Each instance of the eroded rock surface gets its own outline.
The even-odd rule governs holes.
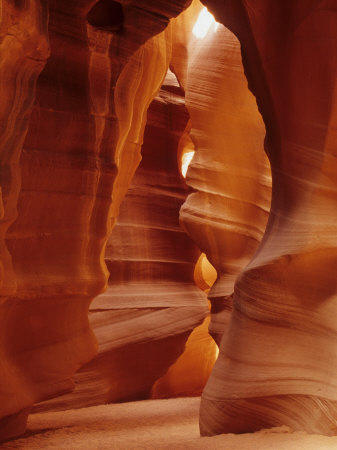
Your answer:
[[[99,345],[99,354],[77,373],[75,379],[76,387],[73,393],[40,405],[36,410],[80,407],[96,404],[149,398],[154,382],[162,376],[183,351],[185,343],[190,333],[208,314],[206,295],[195,285],[193,276],[195,265],[200,253],[198,249],[179,226],[179,210],[187,195],[188,191],[178,166],[177,149],[180,137],[185,128],[188,118],[183,92],[172,73],[168,72],[161,90],[149,107],[142,149],[142,160],[125,198],[121,204],[118,219],[107,244],[105,259],[110,274],[108,287],[105,293],[97,297],[91,305],[89,319]]]
[[[49,55],[47,28],[48,11],[41,2],[32,0],[22,4],[4,0],[1,5],[0,40],[0,93],[1,97],[0,108],[0,321],[1,325],[0,354],[0,421],[1,435],[5,438],[24,430],[29,407],[33,401],[34,396],[29,380],[21,373],[17,363],[16,343],[12,339],[15,329],[21,325],[17,312],[18,301],[12,298],[16,296],[17,281],[13,268],[12,259],[5,239],[8,229],[17,216],[17,203],[21,182],[20,156],[23,142],[27,133],[30,114],[34,103],[36,81]]]
[[[166,8],[162,5],[160,18],[156,6],[150,3],[128,2],[123,8],[123,32],[104,28],[106,24],[88,24],[87,15],[96,2],[80,0],[71,2],[50,1],[48,28],[51,53],[45,68],[37,81],[36,98],[27,134],[28,119],[35,93],[35,81],[48,56],[47,13],[39,2],[1,2],[2,59],[1,63],[3,102],[2,172],[6,175],[1,179],[2,253],[3,304],[2,309],[2,377],[1,408],[2,422],[1,439],[23,431],[28,410],[34,402],[59,394],[74,387],[70,376],[84,363],[91,359],[97,350],[96,341],[89,327],[88,308],[92,299],[104,289],[108,277],[103,257],[106,240],[110,232],[114,216],[138,162],[147,108],[166,75],[170,53],[170,30],[162,34],[171,17],[188,5],[185,1],[171,2]],[[22,184],[18,202],[18,217],[8,231],[9,225],[14,221],[21,169]],[[144,43],[157,33],[161,33],[143,48]],[[140,47],[138,56],[131,58]],[[20,169],[18,163],[22,147]]]
[[[190,195],[181,210],[180,221],[189,234],[208,258],[217,271],[219,277],[208,294],[212,304],[210,332],[218,344],[229,323],[235,279],[251,258],[263,236],[268,217],[271,193],[271,183],[269,163],[263,149],[265,129],[253,95],[248,89],[242,66],[239,42],[231,32],[219,23],[212,23],[205,37],[201,38],[190,33],[189,39],[186,43],[189,55],[184,74],[181,78],[185,79],[186,103],[191,119],[190,142],[187,135],[185,146],[194,147],[195,153],[187,173],[187,182],[195,192]],[[182,63],[177,68],[180,75]]]
[[[106,242],[120,213],[115,235],[107,248],[111,277],[108,293],[94,302],[90,315],[100,343],[100,356],[78,374],[87,390],[82,397],[94,402],[149,396],[153,384],[182,352],[187,336],[206,313],[203,294],[192,284],[193,265],[199,253],[178,228],[176,212],[187,193],[170,153],[167,160],[156,159],[151,151],[134,181],[126,204],[121,203],[139,164],[147,110],[164,80],[169,64],[184,88],[190,120],[182,141],[196,152],[188,174],[188,182],[195,190],[182,208],[181,222],[218,271],[218,279],[210,293],[213,304],[211,332],[221,345],[220,356],[203,394],[200,421],[202,434],[239,433],[281,425],[324,434],[337,434],[336,281],[336,127],[337,9],[335,0],[296,0],[277,2],[266,0],[203,0],[226,28],[210,29],[198,51],[191,33],[191,21],[201,7],[194,1],[190,12],[169,23],[190,1],[104,0],[49,1],[49,16],[43,1],[1,1],[0,46],[0,138],[0,250],[1,342],[0,439],[22,433],[32,404],[73,389],[72,374],[93,357],[98,348],[87,317],[90,301],[104,290],[109,276],[104,261]],[[153,104],[156,114],[148,120],[150,149],[169,144],[161,127],[173,124],[175,146],[186,124],[178,112],[157,123],[157,109],[178,107],[176,86],[169,85]],[[265,150],[270,160],[273,179],[271,210],[264,235],[269,205],[268,163],[261,150],[264,130],[256,103],[266,126]],[[240,39],[245,73],[252,95],[248,90],[242,69],[238,44],[231,32]],[[130,359],[136,367],[147,367],[136,378],[130,367]],[[105,372],[107,354],[113,355],[113,366]],[[234,282],[233,312],[229,323],[229,309]],[[96,385],[97,362],[103,376]],[[150,285],[152,303],[147,299]]]
[[[337,433],[336,383],[337,347],[336,310],[337,306],[335,265],[336,257],[336,130],[336,96],[337,42],[336,3],[332,1],[291,1],[272,3],[268,1],[230,1],[219,2],[210,0],[206,2],[215,13],[217,19],[233,30],[241,41],[244,65],[250,88],[256,96],[267,130],[265,148],[271,163],[273,179],[272,203],[268,225],[262,242],[254,257],[236,281],[233,303],[233,311],[228,338],[222,341],[219,358],[204,392],[201,407],[201,434],[213,434],[227,432],[245,432],[282,424],[297,429],[330,435]]]

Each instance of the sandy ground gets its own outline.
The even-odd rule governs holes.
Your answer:
[[[29,420],[27,433],[22,438],[3,444],[0,449],[124,449],[128,450],[137,449],[211,449],[240,450],[314,450],[337,449],[337,437],[330,437],[294,432],[284,427],[270,430],[263,430],[255,434],[235,435],[229,434],[212,437],[199,438],[198,419],[199,398],[182,398],[165,400],[150,400],[130,403],[106,405],[62,412],[44,413],[32,415]]]

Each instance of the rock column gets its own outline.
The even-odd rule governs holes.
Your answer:
[[[329,435],[337,433],[337,330],[335,317],[337,312],[336,277],[336,212],[337,191],[336,136],[337,9],[335,1],[298,1],[272,2],[266,1],[231,1],[219,2],[210,0],[206,2],[219,20],[232,29],[240,39],[245,70],[250,88],[255,95],[266,125],[265,149],[271,162],[273,182],[271,212],[263,240],[252,260],[236,281],[233,303],[233,311],[228,338],[222,341],[219,358],[203,394],[200,417],[201,431],[203,435],[231,432],[249,432],[265,427],[288,425],[293,429]]]

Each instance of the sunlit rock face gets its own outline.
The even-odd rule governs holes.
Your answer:
[[[212,313],[210,327],[210,332],[219,345],[224,331],[228,329],[235,279],[251,258],[262,238],[268,217],[271,193],[271,181],[269,164],[263,149],[265,129],[253,95],[248,89],[242,66],[239,42],[233,34],[222,25],[216,23],[204,7],[198,17],[187,45],[189,56],[185,77],[186,103],[191,119],[191,129],[185,143],[187,147],[194,147],[195,152],[187,173],[187,182],[194,190],[181,209],[180,220],[184,228],[206,255],[217,271],[218,278],[208,295],[212,303]]]
[[[208,0],[206,3],[220,21],[230,28],[240,38],[244,65],[250,88],[255,95],[266,125],[267,133],[265,147],[270,159],[273,178],[272,203],[268,225],[261,245],[253,258],[236,281],[233,303],[233,311],[228,338],[222,341],[219,358],[203,394],[201,409],[201,432],[206,435],[228,432],[244,432],[285,424],[292,428],[330,435],[337,433],[337,381],[336,272],[336,141],[337,4],[333,1],[301,1],[271,2],[267,0],[253,1],[224,1]]]
[[[152,390],[152,398],[156,398],[180,396],[191,396],[200,395],[209,377],[216,359],[219,351],[217,346],[208,331],[210,320],[209,313],[200,326],[196,326],[186,342],[185,349],[183,353],[161,378],[157,380]],[[201,254],[195,266],[194,273],[194,280],[197,286],[207,294],[210,288],[214,284],[217,275],[215,269],[209,262],[204,254]],[[183,166],[181,168],[182,174],[184,171]]]
[[[73,385],[71,377],[78,368],[93,357],[98,348],[88,321],[88,307],[92,299],[104,289],[108,275],[104,262],[104,247],[120,202],[138,163],[147,108],[162,83],[168,68],[170,49],[170,29],[163,35],[170,18],[187,6],[188,2],[178,1],[162,6],[159,19],[157,6],[149,2],[127,2],[112,21],[107,23],[104,11],[109,2],[100,2],[100,11],[92,13],[94,1],[49,2],[49,14],[39,2],[1,2],[1,89],[3,93],[1,103],[1,153],[1,227],[2,279],[1,344],[1,423],[0,438],[5,438],[23,431],[27,412],[33,403],[71,389]],[[36,97],[27,133],[28,121],[34,99],[36,78],[43,68],[49,54],[48,37],[51,51],[48,61],[37,82]],[[147,40],[157,33],[161,33],[148,46],[142,47]],[[130,58],[140,48],[139,57]],[[19,216],[12,225],[16,212],[17,206]],[[20,170],[22,178],[20,194]],[[19,168],[18,163],[23,148]]]

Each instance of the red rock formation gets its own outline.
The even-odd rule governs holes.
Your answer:
[[[18,185],[17,164],[27,127],[27,120],[33,98],[36,77],[42,68],[48,52],[46,41],[46,13],[37,2],[16,3],[2,2],[2,91],[6,91],[6,99],[2,104],[2,114],[9,118],[3,129],[4,158],[1,168],[6,174],[2,187],[2,242],[5,234],[15,273],[15,283],[11,275],[10,259],[3,244],[3,272],[6,276],[2,314],[2,350],[7,359],[3,363],[2,391],[0,400],[2,421],[1,438],[20,432],[24,427],[24,413],[35,402],[72,388],[71,375],[95,354],[96,344],[88,323],[87,313],[89,304],[93,297],[102,291],[106,283],[107,273],[103,260],[104,246],[111,227],[111,217],[116,210],[139,159],[133,153],[140,147],[147,107],[161,84],[167,70],[170,43],[161,35],[146,45],[134,59],[130,57],[146,40],[166,27],[170,18],[186,6],[189,1],[178,1],[162,6],[160,18],[156,5],[146,2],[127,2],[117,22],[124,19],[123,24],[99,22],[105,15],[90,12],[95,2],[78,0],[73,2],[50,1],[49,32],[51,56],[37,83],[36,99],[21,159],[22,187],[18,202],[18,218],[6,234],[7,227],[13,222]],[[125,152],[129,154],[130,167],[125,167]],[[85,20],[88,13],[92,25]]]
[[[108,241],[105,258],[110,275],[108,289],[94,300],[90,308],[90,322],[99,344],[99,354],[77,373],[75,378],[76,388],[74,392],[38,406],[36,410],[73,408],[103,403],[149,398],[154,382],[162,376],[183,351],[186,339],[196,325],[200,323],[208,312],[205,294],[195,285],[193,277],[194,268],[200,252],[179,226],[179,210],[187,195],[187,188],[178,168],[177,149],[180,137],[185,128],[188,116],[184,103],[184,95],[173,74],[169,72],[159,93],[149,107],[142,149],[142,160],[120,209],[118,220]],[[199,390],[204,386],[199,381]],[[167,389],[166,396],[171,392]]]
[[[335,251],[336,222],[334,217],[336,182],[336,2],[332,0],[286,0],[278,3],[267,0],[203,0],[223,23],[240,39],[246,76],[266,125],[265,148],[272,164],[273,186],[271,213],[263,241],[249,263],[265,228],[268,200],[267,165],[261,150],[263,127],[241,69],[238,44],[229,31],[221,28],[206,37],[200,50],[192,51],[196,41],[190,40],[191,21],[201,6],[195,3],[190,11],[168,25],[169,19],[188,6],[189,1],[113,0],[50,1],[49,36],[52,56],[38,79],[48,56],[47,11],[37,0],[3,0],[1,4],[0,77],[1,104],[0,139],[0,246],[1,344],[0,439],[22,432],[31,404],[73,388],[72,374],[95,354],[96,344],[87,317],[89,302],[105,288],[108,273],[104,264],[105,245],[139,161],[147,109],[163,81],[169,62],[185,89],[196,153],[187,179],[195,190],[181,211],[182,223],[216,268],[220,277],[209,295],[213,301],[213,334],[219,340],[226,322],[224,301],[231,293],[237,275],[229,333],[222,339],[220,356],[203,395],[200,421],[202,434],[249,431],[284,424],[292,428],[327,434],[337,433],[335,327],[336,300]],[[177,245],[187,239],[175,226],[165,228],[152,203],[141,220],[148,239],[141,240],[134,221],[127,232],[142,249],[143,263],[129,262],[140,250],[120,245],[130,209],[139,217],[140,187],[150,183],[145,174],[154,172],[162,184],[160,194],[151,186],[160,199],[183,200],[177,175],[163,174],[163,167],[152,156],[135,179],[129,211],[123,210],[112,247],[128,260],[121,265],[113,255],[112,282],[127,282],[137,295],[126,305],[127,315],[121,315],[121,304],[111,305],[114,287],[109,289],[108,311],[91,311],[102,344],[101,355],[115,352],[114,374],[105,375],[111,401],[129,398],[134,373],[120,383],[132,355],[142,358],[148,348],[161,356],[163,348],[171,352],[157,367],[154,358],[131,395],[147,396],[153,383],[182,350],[187,335],[204,314],[204,307],[191,301],[201,299],[192,286],[192,262],[196,254],[192,246],[184,259],[177,258]],[[144,308],[141,281],[145,279],[165,281],[174,300],[162,298],[163,286],[152,292],[152,302]],[[107,336],[105,321],[119,321]],[[158,258],[165,260],[164,271],[159,270]],[[138,342],[129,330],[140,330]],[[170,192],[174,183],[176,196],[161,194]],[[168,325],[158,329],[154,321]],[[176,303],[182,294],[186,303]],[[159,225],[154,232],[148,223]],[[150,138],[162,138],[152,131]]]
[[[255,95],[267,129],[265,148],[271,163],[273,179],[272,205],[268,225],[262,242],[255,256],[237,280],[233,302],[234,306],[228,339],[222,341],[219,358],[203,394],[200,423],[202,435],[229,432],[244,432],[285,424],[292,428],[330,435],[337,433],[336,330],[336,223],[334,211],[336,207],[336,97],[337,41],[336,2],[314,0],[306,2],[299,0],[282,2],[229,0],[225,1],[207,0],[206,4],[210,6],[218,19],[233,30],[241,41],[243,60],[250,87]]]
[[[106,253],[106,263],[110,274],[108,290],[92,303],[91,321],[103,350],[99,357],[106,377],[109,381],[109,390],[106,400],[117,401],[149,397],[154,383],[168,368],[182,352],[188,335],[203,319],[208,312],[206,298],[194,283],[193,274],[199,251],[179,226],[179,210],[187,194],[187,188],[179,172],[177,156],[177,147],[188,118],[183,93],[172,73],[168,72],[161,90],[149,108],[142,149],[142,161],[136,172],[125,200],[122,204],[116,225],[108,242]],[[107,327],[109,319],[114,323],[121,321],[120,326],[114,325],[114,331]]]
[[[263,140],[265,132],[262,119],[258,112],[254,96],[249,92],[241,63],[239,43],[233,34],[221,24],[212,24],[204,38],[200,39],[191,35],[187,44],[189,55],[185,76],[186,104],[190,114],[192,127],[190,133],[195,149],[195,153],[187,174],[187,183],[196,191],[188,197],[181,210],[180,220],[184,227],[217,270],[218,278],[208,295],[212,303],[212,313],[210,332],[219,345],[224,330],[227,326],[230,318],[231,300],[236,277],[251,258],[261,240],[267,220],[270,201],[270,171],[267,158],[263,151]]]
[[[152,391],[152,398],[187,397],[200,395],[209,377],[218,354],[218,348],[208,331],[210,316],[208,315],[205,319],[202,324],[195,328],[186,342],[184,351],[174,363],[169,368],[166,374],[158,379],[154,385]]]
[[[32,392],[29,384],[16,365],[16,354],[12,351],[16,345],[11,340],[16,328],[20,326],[20,318],[13,319],[17,311],[17,301],[12,298],[16,291],[16,281],[11,258],[5,240],[7,231],[17,214],[17,202],[21,181],[21,176],[19,162],[22,145],[28,128],[29,117],[34,99],[36,80],[44,65],[49,53],[47,33],[47,10],[39,1],[19,2],[3,1],[1,5],[0,40],[0,93],[1,97],[0,108],[0,294],[0,318],[1,328],[0,351],[1,356],[0,365],[0,428],[4,431],[0,434],[5,438],[24,430],[28,407],[32,402]]]

